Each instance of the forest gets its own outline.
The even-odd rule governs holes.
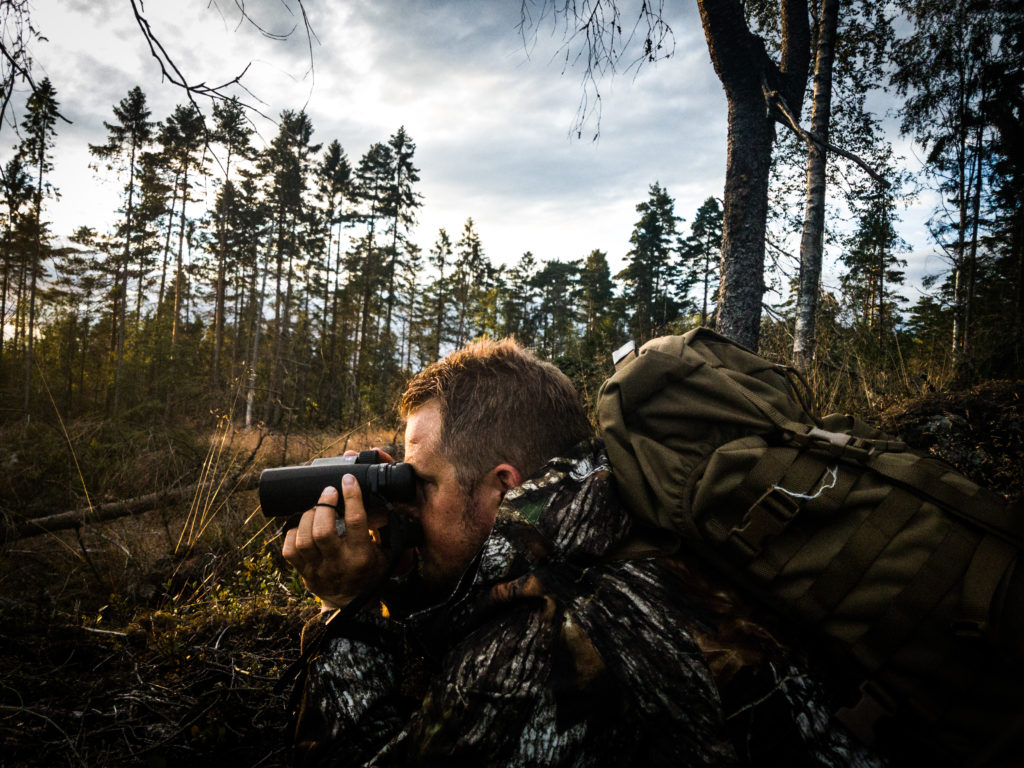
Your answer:
[[[729,99],[729,156],[721,190],[693,210],[679,210],[672,191],[653,178],[617,253],[585,243],[560,259],[538,259],[528,250],[514,263],[493,263],[467,200],[463,226],[416,243],[411,234],[418,214],[432,202],[421,193],[416,141],[402,125],[365,149],[319,133],[306,111],[282,109],[269,142],[257,143],[246,105],[236,97],[199,100],[187,86],[170,114],[154,114],[140,85],[109,106],[105,142],[88,146],[91,174],[120,190],[115,227],[54,231],[53,143],[61,131],[61,83],[33,75],[5,37],[0,218],[0,510],[5,529],[0,610],[23,629],[3,636],[5,681],[0,728],[25,764],[170,764],[193,751],[250,759],[275,739],[281,698],[268,697],[310,603],[256,512],[252,478],[259,468],[399,439],[395,402],[410,374],[478,337],[512,336],[569,374],[590,407],[620,345],[707,325],[803,373],[822,412],[852,411],[888,428],[917,430],[923,444],[1008,496],[1022,493],[1024,316],[1024,3],[957,0],[767,2],[698,2],[709,53]],[[930,195],[937,201],[927,225],[941,268],[910,300],[900,214],[909,197]],[[614,33],[617,16],[587,15],[588,2],[546,5],[593,57],[618,55],[594,45]],[[645,2],[638,27],[647,61],[664,58],[665,10]],[[65,668],[90,680],[87,700],[66,704]],[[839,256],[839,290],[821,287],[824,250]],[[72,523],[35,537],[30,521],[68,511]],[[911,174],[896,156],[906,143],[918,148],[922,168]],[[6,25],[28,13],[27,2],[1,0]],[[872,111],[872,95],[884,91],[898,104],[889,115]],[[100,507],[110,507],[110,523],[84,525]],[[53,641],[43,650],[32,639],[43,631]],[[165,685],[186,692],[170,704]],[[120,704],[129,725],[110,714]]]

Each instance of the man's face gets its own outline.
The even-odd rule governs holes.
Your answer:
[[[430,400],[409,415],[405,433],[405,461],[412,465],[420,479],[422,488],[421,501],[417,514],[425,537],[419,549],[421,575],[426,582],[440,586],[453,587],[479,549],[494,524],[498,507],[493,497],[479,491],[469,496],[457,481],[455,466],[446,460],[440,452],[441,416],[438,400]]]

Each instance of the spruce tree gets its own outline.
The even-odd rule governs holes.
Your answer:
[[[674,213],[674,201],[657,182],[650,186],[648,199],[635,207],[640,216],[630,237],[631,249],[627,255],[627,267],[619,274],[624,286],[624,298],[631,311],[628,323],[634,341],[638,346],[652,337],[657,329],[664,329],[677,315],[679,306],[676,295],[679,271],[674,257],[678,250],[677,224],[680,220]]]
[[[577,338],[577,323],[579,319],[579,303],[582,292],[580,281],[581,260],[568,261],[550,260],[534,275],[532,283],[538,294],[538,315],[540,319],[540,336],[538,340],[542,351],[548,359],[556,360],[564,355],[572,340]]]
[[[722,209],[715,197],[708,197],[697,210],[690,228],[690,233],[682,244],[681,255],[687,284],[696,286],[699,298],[700,326],[707,327],[718,302],[719,272],[721,253],[722,221]]]
[[[858,215],[857,228],[846,241],[846,246],[840,259],[847,269],[840,279],[845,301],[853,310],[855,325],[865,329],[881,350],[886,347],[899,320],[899,307],[904,298],[896,292],[904,280],[905,261],[897,254],[906,247],[896,232],[895,196],[892,190],[879,188],[873,197]]]
[[[537,323],[536,308],[537,292],[534,281],[537,270],[537,262],[532,252],[526,251],[508,271],[506,281],[507,288],[503,305],[503,335],[514,336],[523,344],[530,347],[536,346],[536,335]]]
[[[452,278],[452,298],[456,314],[452,339],[456,347],[462,347],[475,336],[477,332],[474,326],[474,319],[478,312],[480,300],[484,293],[491,276],[491,269],[472,218],[468,218],[465,223],[462,234],[456,245],[456,257]]]
[[[426,344],[430,361],[440,360],[442,347],[448,338],[449,328],[449,308],[451,301],[451,277],[447,270],[452,263],[453,247],[446,230],[442,228],[433,247],[429,252],[429,262],[437,274],[428,291],[429,314],[431,326]]]

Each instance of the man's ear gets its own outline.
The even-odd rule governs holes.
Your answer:
[[[496,510],[507,492],[522,482],[522,473],[511,464],[503,463],[494,467],[484,476],[483,480],[477,487],[479,492],[484,493],[485,505]]]
[[[503,494],[522,483],[523,478],[521,472],[511,464],[503,463],[495,467],[492,471],[495,477],[496,481],[500,484]]]

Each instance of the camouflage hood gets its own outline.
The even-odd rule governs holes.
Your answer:
[[[601,441],[595,438],[577,444],[562,456],[551,458],[544,467],[507,493],[498,511],[495,525],[452,595],[443,605],[452,606],[470,594],[520,576],[550,560],[584,567],[607,555],[628,538],[632,525],[630,515],[619,502],[609,462]]]

